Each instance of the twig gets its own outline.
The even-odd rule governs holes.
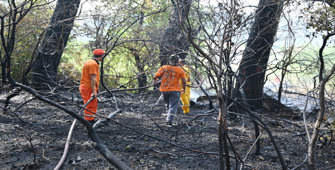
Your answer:
[[[308,141],[309,143],[311,139],[310,136],[307,124],[306,117],[306,111],[308,102],[309,94],[308,96],[309,91],[306,96],[306,100],[304,110],[302,114],[303,114],[303,119],[304,125],[306,132]]]
[[[298,133],[298,134],[293,136],[293,137],[300,136],[304,136],[308,133],[305,132],[303,133]]]
[[[164,152],[156,150],[152,150],[152,151],[162,154],[166,154],[170,156],[177,157],[179,156],[168,152]]]
[[[155,106],[159,104],[161,100],[162,102],[163,98],[163,95],[161,94],[157,101],[156,100]]]
[[[11,94],[7,96],[4,107],[3,111],[4,109],[4,112],[8,111],[8,108],[10,103],[10,99],[11,99],[16,96],[20,94],[18,93],[20,93],[22,89],[18,88],[15,88]]]
[[[55,170],[59,170],[63,164],[67,156],[69,148],[69,146],[71,139],[74,128],[77,121],[77,119],[74,119],[74,120],[69,131],[68,136],[66,140],[66,144],[65,145],[63,154],[60,160],[54,169]]]
[[[15,112],[23,106],[28,103],[36,99],[37,98],[32,98],[28,100],[18,106],[14,111]]]
[[[150,120],[152,120],[157,127],[162,130],[165,130],[160,126],[159,126],[157,122],[150,116],[148,115],[150,114],[146,114],[146,116],[148,116]]]
[[[231,141],[229,136],[228,133],[226,133],[227,137],[228,140],[231,146],[231,148],[233,152],[236,156],[237,160],[238,159],[243,165],[244,163],[240,156],[237,152],[234,146],[232,141]],[[237,168],[237,165],[236,166]]]
[[[252,111],[240,103],[230,97],[229,97],[225,95],[225,97],[229,98],[229,99],[243,109],[247,111],[249,115],[251,120],[255,123],[256,123],[261,126],[262,125],[264,126],[262,126],[269,136],[270,138],[270,140],[274,147],[277,154],[282,167],[282,169],[287,169],[287,168],[282,155],[275,141],[270,129],[269,128],[266,123],[265,123]]]
[[[209,111],[204,114],[197,115],[194,117],[189,121],[179,128],[177,129],[175,133],[177,134],[183,127],[188,126],[188,124],[189,124],[195,120],[200,117],[206,116],[210,116],[212,112],[216,111],[213,109]]]
[[[244,163],[243,162],[245,162],[248,156],[252,149],[255,145],[259,139],[262,135],[262,132],[256,139],[253,144],[250,148],[248,152],[246,154],[245,158],[243,159],[242,164],[240,168],[240,170],[242,170],[244,166]]]
[[[30,124],[32,123],[27,122],[20,118],[20,117],[17,113],[13,111],[7,110],[7,112],[9,112],[13,114],[15,116],[22,122],[26,124]],[[4,107],[0,106],[0,108],[4,109]]]
[[[55,168],[53,169],[56,170],[60,169],[65,160],[66,159],[69,147],[69,144],[71,140],[72,135],[75,125],[77,121],[77,119],[76,118],[73,122],[69,131],[65,146],[63,154],[59,162]],[[85,108],[86,110],[86,107],[94,98],[95,97],[91,97],[80,110],[78,113],[79,115]],[[121,112],[121,110],[117,110],[109,115],[108,118],[111,118],[116,114]],[[101,119],[93,125],[93,128],[97,127],[99,124],[103,123],[103,119],[102,121]],[[98,95],[101,95],[105,93],[106,92],[103,92]],[[113,95],[114,100],[116,101],[116,100]]]
[[[45,151],[46,150],[42,149],[42,157],[47,160],[50,161],[50,159],[45,156]]]
[[[30,144],[30,148],[33,154],[33,156],[34,160],[33,161],[35,165],[36,163],[36,151],[32,142],[32,138],[30,134],[31,133],[29,133],[24,129],[18,126],[14,126],[14,127],[19,129],[23,131],[25,135],[28,139]]]
[[[74,120],[72,124],[70,129],[69,130],[68,137],[67,137],[64,149],[64,151],[60,160],[54,169],[55,170],[59,170],[63,164],[67,156],[68,152],[69,146],[73,132],[75,125],[77,121],[77,119],[74,119]],[[95,97],[91,97],[85,104],[83,107],[86,108],[86,107],[94,98]],[[81,113],[83,109],[79,109],[81,110],[77,113],[79,114]]]
[[[295,126],[299,128],[303,128],[301,126],[288,120],[280,118],[278,118],[279,120],[290,124]]]
[[[140,132],[141,131],[135,130],[135,129],[125,125],[114,120],[106,117],[107,120],[111,121],[116,124],[126,128],[135,132],[142,135],[155,139],[159,141],[161,141],[169,144],[173,146],[175,146],[182,149],[190,151],[199,153],[203,154],[212,155],[218,155],[218,153],[214,152],[210,152],[202,151],[194,149],[189,148],[176,144],[172,142],[167,141],[157,137],[144,133]]]
[[[335,165],[332,165],[326,168],[327,169],[331,169],[335,168]]]
[[[306,96],[306,98],[310,97],[308,98],[313,98],[314,100],[318,100],[318,98],[313,96],[309,94],[311,92],[309,92],[306,94],[301,93],[287,90],[284,90],[285,93],[289,94],[293,94],[297,95]],[[335,107],[335,104],[333,104],[334,100],[328,99],[329,100],[325,101],[326,103],[334,107]]]
[[[99,119],[93,126],[93,128],[96,128],[101,124],[107,121],[106,119]],[[109,114],[108,118],[112,118],[113,117],[117,114],[122,112],[122,110],[116,110],[116,111],[110,114]]]
[[[46,98],[39,94],[33,89],[30,87],[14,81],[12,84],[14,86],[18,86],[22,88],[26,91],[31,94],[39,100],[49,104],[60,109],[64,111],[73,117],[77,119],[87,128],[89,137],[95,142],[96,142],[95,149],[99,151],[106,159],[106,160],[112,164],[117,168],[122,169],[132,169],[129,167],[123,162],[116,157],[106,146],[93,128],[89,123],[89,122],[82,117],[71,110],[51,100]]]
[[[299,167],[299,170],[301,166],[306,163],[308,156],[306,153],[305,158],[302,163],[301,163],[295,167],[291,169],[293,170],[298,169]],[[327,167],[326,169],[328,169]]]

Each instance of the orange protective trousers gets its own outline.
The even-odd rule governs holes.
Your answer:
[[[189,113],[190,111],[190,92],[191,88],[190,86],[186,86],[185,93],[183,94],[181,94],[181,100],[183,105],[182,108],[184,113]],[[189,84],[191,83],[186,83]]]
[[[98,101],[97,103],[97,98],[94,98],[86,107],[85,111],[84,112],[84,118],[88,121],[93,121],[95,118],[92,116],[90,115],[95,115],[95,114],[97,111]],[[79,88],[80,93],[84,101],[84,106],[87,102],[91,97],[92,93],[92,89],[81,85]]]

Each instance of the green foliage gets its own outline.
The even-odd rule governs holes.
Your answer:
[[[76,42],[69,42],[69,43],[63,53],[59,67],[59,71],[60,75],[64,75],[69,77],[79,82],[81,77],[81,72],[84,62],[92,57],[92,55],[90,51],[86,49],[83,49],[80,43]]]
[[[313,2],[309,2],[308,6],[303,9],[305,19],[307,23],[306,29],[314,29],[316,33],[331,32],[335,31],[335,25],[333,21],[334,21],[335,17],[335,7],[333,3],[320,2],[316,2],[312,1]]]
[[[138,87],[136,77],[139,73],[146,73],[149,83],[153,82],[151,78],[159,66],[159,44],[162,36],[169,23],[169,19],[172,8],[170,1],[160,0],[100,0],[86,2],[91,4],[88,11],[85,8],[77,19],[68,42],[60,63],[59,70],[60,75],[65,75],[79,81],[81,74],[82,65],[87,59],[91,58],[91,52],[96,48],[102,48],[107,51],[115,44],[115,47],[104,61],[104,66],[106,78],[105,82],[113,88],[125,84],[129,87]],[[48,6],[42,4],[47,2],[42,0],[36,5],[40,5],[33,8],[23,20],[18,23],[15,48],[12,57],[12,75],[16,80],[20,81],[26,67],[35,59],[38,42],[43,35],[43,32],[48,25],[52,16],[54,4]],[[0,3],[0,13],[6,13],[8,9]],[[193,11],[192,15],[196,17]]]
[[[329,110],[329,112],[325,114],[324,118],[325,126],[329,131],[329,132],[319,137],[319,140],[324,142],[326,144],[329,140],[329,144],[333,138],[333,137],[335,133],[335,114],[334,110]]]
[[[169,11],[165,9],[169,6],[169,1],[159,0],[160,1],[146,0],[120,0],[110,1],[102,0],[100,1],[95,1],[96,6],[88,11],[88,14],[82,16],[85,21],[75,32],[77,36],[82,36],[87,40],[85,46],[92,51],[96,48],[102,48],[108,51],[115,43],[115,47],[111,52],[104,60],[105,64],[104,65],[105,74],[108,78],[104,81],[114,87],[116,87],[122,84],[128,84],[128,87],[137,87],[137,83],[134,79],[138,74],[144,72],[148,74],[148,80],[151,84],[150,72],[153,72],[156,68],[158,62],[159,52],[158,45],[168,23]]]
[[[325,9],[324,8],[320,8],[313,12],[313,15],[311,15],[309,23],[307,28],[311,27],[317,31],[317,32],[324,31],[333,31],[335,27],[335,25],[331,22],[329,21],[333,21],[335,19],[334,15],[335,9],[331,8],[329,8],[329,11],[325,11]]]
[[[15,37],[15,42],[14,49],[12,55],[12,73],[11,71],[12,76],[15,80],[20,81],[26,69],[31,62],[35,50],[37,45],[38,40],[41,36],[45,27],[47,26],[52,14],[52,11],[44,5],[41,5],[46,1],[38,1],[35,5],[35,7],[31,9],[29,13],[19,22],[16,28]],[[1,14],[5,14],[9,12],[9,8],[6,7],[7,3],[0,3],[0,8]],[[8,33],[8,22],[9,22],[8,18],[5,18],[5,26],[4,31],[5,37]],[[1,51],[1,57],[5,54]]]
[[[160,65],[159,58],[159,44],[162,36],[169,23],[170,14],[173,9],[169,1],[161,0],[115,0],[113,1],[101,0],[99,1],[93,1],[90,9],[82,14],[75,25],[78,26],[71,33],[72,37],[78,39],[71,39],[62,57],[60,68],[61,73],[79,80],[83,62],[90,58],[89,51],[93,51],[96,48],[102,48],[108,50],[112,47],[117,40],[114,48],[104,60],[104,74],[105,76],[104,83],[111,88],[116,88],[125,84],[127,88],[138,87],[138,83],[136,78],[140,73],[145,73],[149,84],[151,84],[153,75]],[[192,18],[196,18],[196,12],[192,11]],[[74,45],[80,41],[80,45]],[[73,49],[78,53],[74,54]]]

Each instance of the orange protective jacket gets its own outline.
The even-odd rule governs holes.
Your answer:
[[[84,104],[91,98],[92,92],[90,76],[91,74],[95,74],[96,76],[96,80],[95,89],[93,90],[97,91],[99,86],[99,77],[100,79],[99,72],[99,64],[97,60],[92,59],[85,62],[83,67],[79,90],[84,101]],[[97,103],[97,98],[94,98],[86,107],[86,108],[84,112],[84,118],[89,121],[95,120],[93,119],[95,118],[91,115],[94,115],[97,111],[98,101]]]
[[[163,65],[165,66],[160,67],[157,72],[156,71],[155,77],[161,77],[161,80],[160,91],[164,92],[169,91],[180,91],[182,90],[182,86],[179,82],[181,78],[185,78],[185,74],[183,69],[177,66],[167,65]]]

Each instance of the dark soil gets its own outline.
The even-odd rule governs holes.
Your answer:
[[[105,145],[121,160],[131,168],[138,169],[219,169],[217,118],[218,111],[209,111],[204,103],[197,103],[191,107],[190,115],[184,115],[180,109],[177,121],[179,125],[169,128],[164,125],[166,109],[164,103],[155,104],[159,96],[158,92],[147,92],[142,94],[116,93],[118,107],[122,112],[117,114],[109,121],[96,128]],[[37,100],[33,100],[21,106],[19,106],[34,97],[22,91],[18,96],[12,98],[9,111],[0,113],[0,169],[54,169],[62,155],[69,129],[74,119],[63,111]],[[261,128],[261,155],[254,155],[254,132],[252,122],[246,118],[239,117],[228,120],[229,136],[232,145],[241,159],[246,161],[243,169],[282,169],[279,160],[268,135],[265,130]],[[259,115],[263,121],[267,123],[284,158],[285,162],[289,168],[306,169],[307,165],[306,158],[308,142],[304,125],[302,119],[290,120],[277,117],[270,113]],[[77,123],[71,141],[69,153],[62,169],[116,169],[91,145],[95,145],[89,137],[86,129],[81,123]],[[335,169],[335,140],[324,145],[320,142],[317,143],[315,160],[317,169]],[[82,104],[78,92],[60,93],[59,102],[74,111],[78,112]],[[100,97],[98,113],[103,116],[107,116],[117,110],[115,103],[108,95]],[[240,169],[241,164],[234,158],[238,157],[231,150],[231,168]],[[2,110],[4,106],[4,101],[10,92],[3,91],[0,95],[0,105]],[[308,124],[310,134],[315,115],[309,115]],[[328,128],[322,128],[321,134],[329,133]],[[299,163],[303,166],[298,167]],[[74,98],[73,102],[71,94]]]

